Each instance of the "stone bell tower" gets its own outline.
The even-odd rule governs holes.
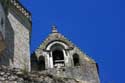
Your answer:
[[[0,65],[3,65],[12,67],[17,68],[24,69],[28,71],[30,71],[30,42],[31,26],[32,24],[31,19],[31,15],[29,11],[17,0],[0,0]]]
[[[83,83],[99,83],[98,70],[96,62],[92,59],[90,58],[77,47],[69,40],[60,33],[58,31],[55,26],[52,26],[52,32],[38,48],[32,55],[31,58],[31,67],[32,71],[46,71],[51,74],[59,77],[72,78],[77,80],[81,80],[82,82]]]

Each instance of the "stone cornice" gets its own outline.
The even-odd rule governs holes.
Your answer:
[[[12,5],[22,13],[25,17],[31,21],[31,14],[21,3],[17,0],[10,0],[10,4]]]
[[[0,1],[2,4],[4,8],[6,13],[8,13],[8,9],[12,7],[13,5],[13,8],[17,10],[23,15],[31,22],[32,22],[31,15],[31,14],[21,3],[17,0],[0,0]]]

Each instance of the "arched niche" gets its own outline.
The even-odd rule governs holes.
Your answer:
[[[74,55],[73,53],[73,58],[74,66],[80,66],[80,61],[79,56],[76,52]]]
[[[51,54],[53,61],[53,67],[58,68],[66,66],[65,65],[65,55],[66,57],[65,50],[64,51],[65,47],[62,45],[55,43],[52,47],[51,45],[50,51],[51,49]]]
[[[39,58],[38,65],[38,69],[39,71],[44,70],[45,70],[45,60],[44,56],[40,56]]]

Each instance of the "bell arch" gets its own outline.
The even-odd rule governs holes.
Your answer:
[[[56,48],[52,50],[52,54],[53,62],[53,66],[58,68],[64,66],[65,66],[65,62],[63,49],[60,49]]]
[[[57,44],[54,44],[52,47],[51,45],[50,51],[51,49],[51,54],[53,55],[51,55],[53,59],[52,58],[53,62],[53,67],[58,68],[65,66],[65,49],[64,51],[65,47],[63,45],[59,44],[55,43]]]
[[[55,41],[51,43],[46,47],[47,48],[45,49],[50,51],[50,55],[49,62],[51,66],[51,68],[57,68],[64,67],[65,66],[65,62],[67,57],[66,58],[67,54],[66,56],[66,50],[64,49],[68,49],[68,46],[64,43],[59,41]]]

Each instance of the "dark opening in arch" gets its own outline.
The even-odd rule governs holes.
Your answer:
[[[74,66],[80,66],[79,57],[79,55],[78,54],[74,54],[73,56]]]
[[[64,56],[62,51],[60,50],[54,50],[53,53],[53,58],[54,62],[56,60],[64,60]]]
[[[53,61],[54,67],[56,64],[60,64],[64,65],[64,55],[62,50],[57,50],[59,49],[52,51]]]
[[[39,65],[38,69],[41,70],[45,70],[45,59],[42,55],[41,57],[40,55],[38,65]]]

